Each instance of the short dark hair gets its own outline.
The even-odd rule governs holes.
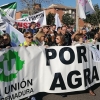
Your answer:
[[[57,27],[57,31],[58,30],[62,27]]]
[[[7,33],[5,33],[1,36],[6,36],[7,37],[9,42],[11,42],[11,39],[9,34]]]
[[[29,33],[32,37],[34,35],[30,32],[25,32],[24,34],[24,38],[25,36],[26,38]]]
[[[52,24],[51,27],[56,26],[55,24]]]
[[[12,26],[15,27],[15,25],[18,29],[18,24],[16,23]]]
[[[36,24],[36,22],[31,22],[29,26],[29,28],[34,24]]]

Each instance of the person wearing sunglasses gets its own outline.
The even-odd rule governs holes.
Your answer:
[[[56,38],[56,42],[57,46],[66,46],[65,40],[65,36],[61,34],[57,34]]]
[[[20,44],[20,46],[26,46],[24,47],[30,46],[34,46],[38,45],[38,43],[34,41],[33,40],[33,34],[29,32],[25,32],[24,34],[25,42]]]

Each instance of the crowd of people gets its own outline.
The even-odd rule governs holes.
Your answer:
[[[85,26],[82,28],[76,31],[75,31],[73,26],[62,25],[64,26],[60,27],[57,27],[56,29],[56,25],[46,25],[42,27],[38,28],[36,28],[36,24],[35,22],[31,22],[31,23],[28,29],[24,29],[23,35],[25,39],[25,42],[19,45],[20,46],[29,46],[33,45],[42,46],[68,46],[85,43],[92,42],[100,42],[100,35],[99,28],[91,28],[91,29],[87,31],[87,28]],[[0,37],[0,49],[5,48],[11,47],[11,42],[10,44],[11,40],[9,34],[6,33],[1,36]],[[14,27],[20,31],[18,28],[18,25],[14,24]]]
[[[26,40],[22,43],[18,45],[21,46],[26,46],[24,47],[31,46],[43,46],[47,47],[52,46],[66,46],[77,45],[85,43],[94,42],[92,43],[100,42],[100,34],[98,26],[97,28],[92,28],[87,30],[87,27],[85,26],[76,31],[75,30],[73,26],[69,25],[70,26],[64,25],[61,27],[57,27],[56,29],[56,25],[46,25],[42,27],[38,28],[36,28],[36,24],[35,22],[31,22],[31,23],[28,29],[24,29],[23,34],[23,35],[25,39]],[[0,35],[0,49],[13,47],[11,45],[11,40],[9,34],[5,33],[6,34]],[[94,96],[96,94],[90,89],[89,88],[89,93]],[[20,31],[20,29],[18,29],[18,25],[16,24],[14,24],[13,27],[14,27]]]
[[[42,27],[38,28],[36,28],[36,23],[34,22],[32,22],[29,27],[30,28],[23,31],[25,31],[24,34],[25,39],[28,43],[28,40],[34,39],[31,41],[34,42],[36,45],[41,46],[68,46],[75,45],[75,41],[77,43],[83,43],[92,42],[96,43],[94,42],[99,42],[100,40],[100,34],[98,26],[97,28],[91,28],[91,29],[87,31],[87,27],[85,26],[82,28],[76,31],[75,31],[73,26],[62,25],[64,26],[60,27],[57,27],[56,29],[56,25],[46,25]],[[30,43],[29,44],[30,46]]]

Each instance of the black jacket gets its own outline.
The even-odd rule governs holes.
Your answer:
[[[71,34],[70,33],[66,33],[65,36],[65,43],[68,47],[69,46],[72,44]]]

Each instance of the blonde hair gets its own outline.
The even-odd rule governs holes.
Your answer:
[[[43,32],[38,32],[34,37],[39,40],[40,40],[42,39],[40,38],[45,36],[45,33]]]

